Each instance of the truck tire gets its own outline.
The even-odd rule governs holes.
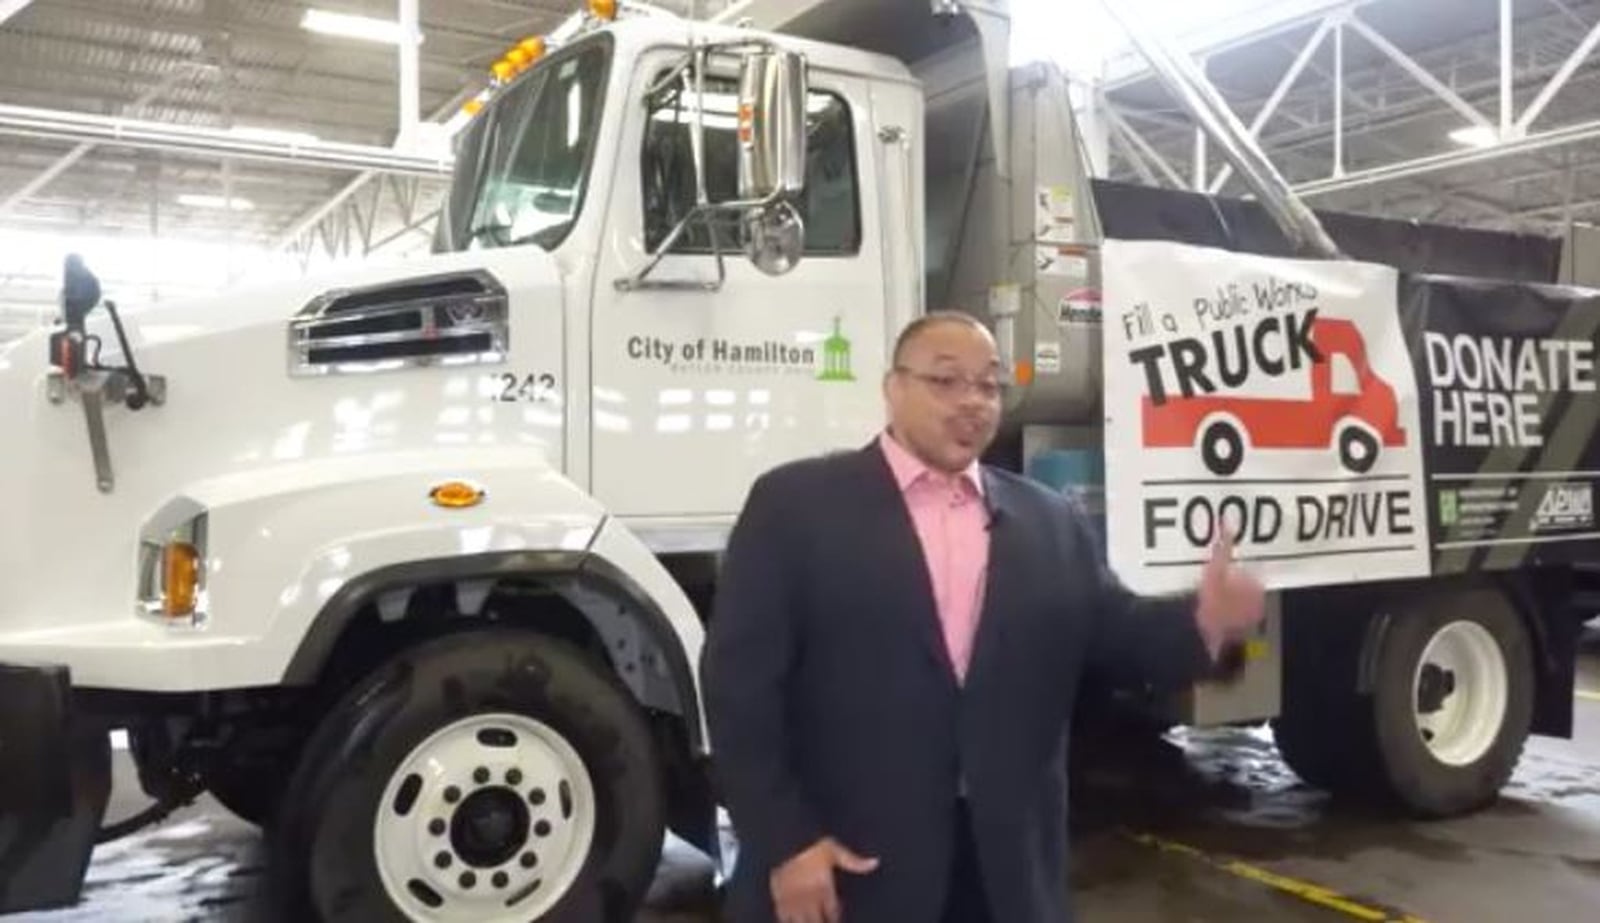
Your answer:
[[[1352,720],[1350,714],[1337,714],[1329,711],[1298,708],[1281,714],[1271,722],[1275,743],[1284,762],[1301,780],[1314,787],[1331,791],[1341,789],[1347,773],[1345,755],[1340,746],[1343,735],[1331,732],[1340,722]]]
[[[655,872],[664,842],[665,811],[661,769],[650,728],[635,702],[604,668],[567,643],[525,632],[496,630],[451,635],[403,652],[354,686],[317,729],[305,749],[282,805],[271,861],[289,912],[327,921],[631,920]]]
[[[1343,796],[1370,791],[1374,775],[1370,711],[1357,692],[1357,666],[1367,619],[1336,604],[1331,606],[1308,606],[1306,611],[1297,611],[1283,619],[1284,661],[1282,709],[1270,723],[1280,756],[1292,771],[1308,784]]]
[[[1429,595],[1396,616],[1384,634],[1374,662],[1371,708],[1374,742],[1385,788],[1409,812],[1424,818],[1444,818],[1472,812],[1494,801],[1513,773],[1532,724],[1536,680],[1531,640],[1523,622],[1501,593],[1490,589],[1471,589],[1445,595]]]

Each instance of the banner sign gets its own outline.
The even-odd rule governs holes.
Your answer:
[[[1402,282],[1401,308],[1413,333],[1412,354],[1428,396],[1420,408],[1426,436],[1435,573],[1499,570],[1540,563],[1600,559],[1594,500],[1600,473],[1600,394],[1596,393],[1596,338],[1600,331],[1600,293],[1582,289],[1469,279],[1420,277]]]
[[[1111,564],[1132,588],[1151,593],[1191,589],[1218,527],[1235,537],[1237,555],[1275,589],[1423,576],[1430,574],[1513,567],[1532,560],[1571,560],[1598,532],[1592,496],[1600,471],[1594,345],[1600,314],[1594,293],[1558,287],[1397,274],[1391,267],[1346,261],[1293,260],[1161,242],[1106,241],[1102,254],[1107,534]]]

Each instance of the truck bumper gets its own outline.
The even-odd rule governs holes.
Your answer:
[[[108,799],[111,781],[108,727],[73,714],[70,672],[65,666],[0,664],[0,914],[62,906],[77,902]]]

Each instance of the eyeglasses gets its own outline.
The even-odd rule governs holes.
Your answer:
[[[997,400],[1003,392],[1005,386],[998,378],[987,377],[975,379],[953,373],[930,373],[917,371],[904,366],[896,366],[895,371],[909,376],[926,385],[941,399],[955,399],[961,397],[970,389],[986,400]]]

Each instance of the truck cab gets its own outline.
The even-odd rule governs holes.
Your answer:
[[[714,853],[716,844],[696,667],[719,551],[751,481],[776,463],[865,443],[880,426],[878,390],[891,337],[920,310],[921,88],[902,62],[884,55],[747,28],[654,16],[590,17],[575,35],[502,83],[462,133],[432,256],[400,265],[374,265],[124,316],[102,301],[90,266],[69,269],[67,324],[0,353],[0,401],[22,410],[28,433],[0,458],[0,472],[32,489],[0,543],[0,698],[40,703],[0,718],[6,812],[39,822],[0,844],[17,876],[0,891],[0,911],[74,901],[105,810],[107,731],[126,730],[153,821],[206,790],[241,817],[262,824],[291,859],[275,864],[286,910],[327,917],[396,911],[413,919],[546,919],[611,893],[632,904],[649,882],[667,827]]]

